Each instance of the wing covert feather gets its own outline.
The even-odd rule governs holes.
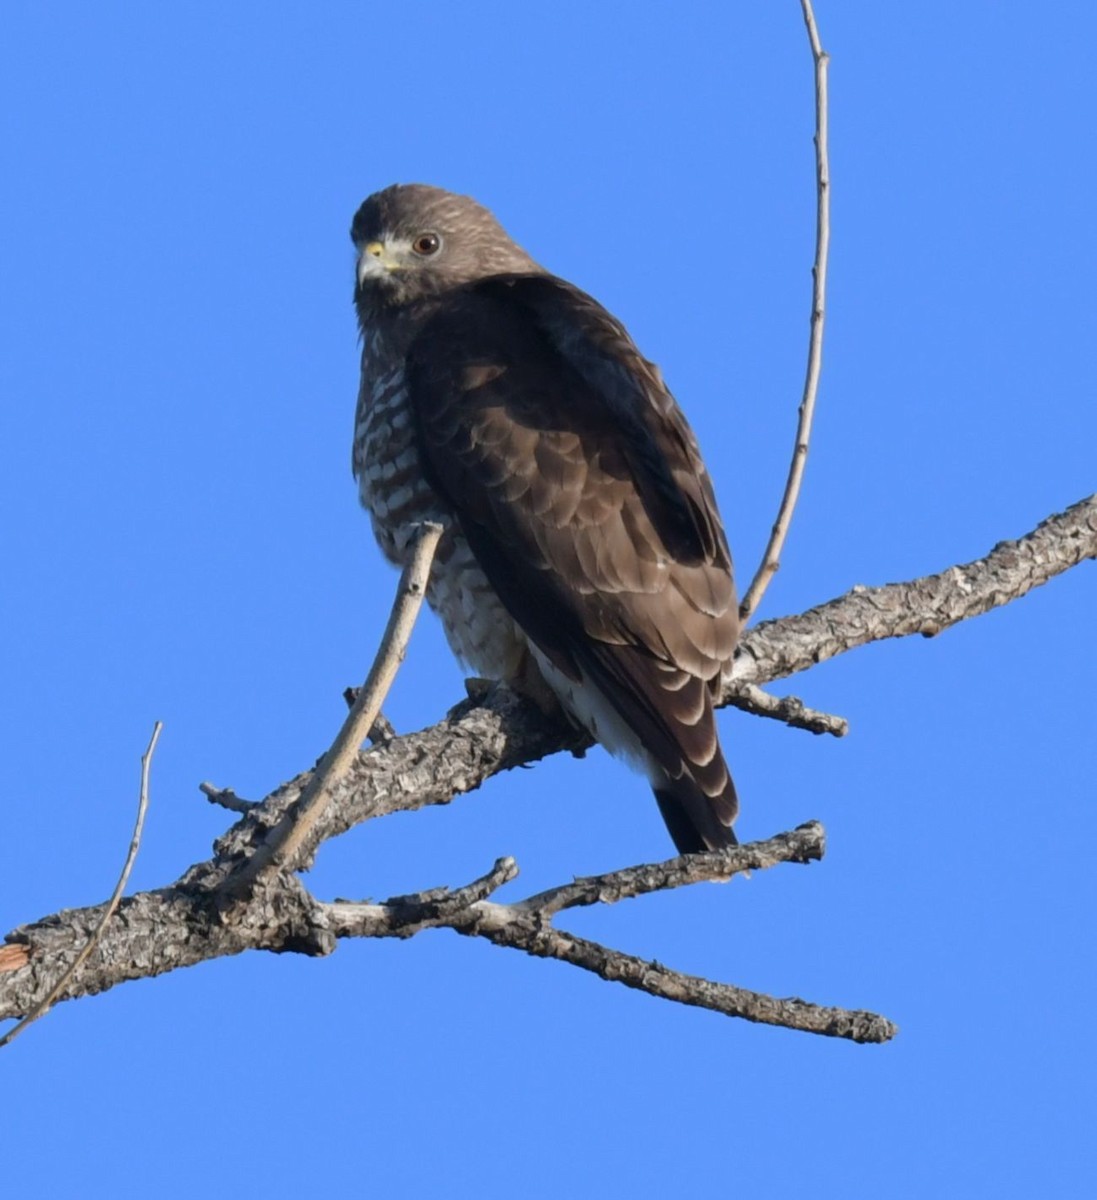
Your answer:
[[[408,355],[408,384],[425,471],[452,505],[475,554],[504,604],[542,652],[573,678],[589,673],[659,758],[680,763],[682,733],[666,706],[668,694],[696,724],[707,688],[732,657],[738,633],[737,605],[729,554],[712,487],[691,430],[655,368],[643,359],[620,324],[583,292],[549,275],[488,279],[449,298],[415,340]],[[714,745],[693,747],[702,764],[715,753]]]

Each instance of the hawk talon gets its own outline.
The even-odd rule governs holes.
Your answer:
[[[495,688],[497,681],[480,677],[468,677],[464,681],[467,697],[476,703],[482,703]]]

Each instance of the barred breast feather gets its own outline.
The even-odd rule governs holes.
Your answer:
[[[438,615],[454,654],[475,673],[488,679],[511,680],[522,674],[527,658],[527,641],[485,577],[460,529],[450,506],[433,489],[424,477],[408,402],[403,362],[389,353],[383,339],[376,332],[365,339],[353,444],[352,465],[363,507],[369,512],[377,541],[388,561],[403,567],[416,524],[428,520],[440,523],[445,530],[436,554],[425,598]]]

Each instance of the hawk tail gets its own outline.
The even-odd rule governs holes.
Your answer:
[[[685,854],[717,850],[739,844],[731,824],[738,809],[738,800],[734,784],[718,748],[714,758],[702,767],[683,764],[683,772],[675,779],[665,772],[662,779],[652,779],[652,787],[663,819],[679,853]]]
[[[713,701],[713,682],[628,647],[613,647],[614,653],[595,656],[601,670],[599,682],[633,738],[616,738],[618,749],[645,767],[662,816],[676,847],[681,854],[718,850],[739,843],[731,827],[739,812],[738,796],[720,746]],[[592,729],[594,735],[613,751],[613,743],[604,736],[610,728]]]
[[[572,718],[613,754],[622,756],[646,774],[673,842],[681,854],[718,850],[739,844],[731,826],[738,813],[738,796],[720,747],[713,702],[714,683],[632,647],[592,642],[583,647],[586,669],[565,673],[531,642],[541,674]]]
[[[649,776],[662,817],[679,852],[684,854],[722,849],[739,843],[731,826],[738,813],[738,797],[719,743],[710,684],[698,679],[678,676],[677,690],[664,694],[663,715],[678,752],[672,759],[664,753],[653,757]]]

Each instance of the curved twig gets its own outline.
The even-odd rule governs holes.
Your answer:
[[[442,526],[432,522],[420,523],[399,583],[393,607],[376,657],[362,688],[357,694],[340,731],[293,808],[287,812],[225,886],[222,895],[228,900],[245,895],[262,877],[285,866],[295,866],[310,835],[330,802],[332,789],[346,775],[378,719],[381,708],[406,653],[407,646],[423,600]]]
[[[12,1028],[0,1040],[0,1048],[4,1047],[34,1022],[46,1014],[102,939],[108,925],[116,911],[135,862],[143,834],[143,828],[149,801],[149,780],[152,758],[163,727],[161,722],[157,721],[146,749],[141,759],[141,776],[137,814],[126,858],[112,894],[98,923],[84,945],[69,966],[41,1000]]]
[[[829,56],[822,48],[810,0],[800,0],[815,66],[816,129],[815,134],[817,197],[816,251],[813,267],[813,290],[807,367],[792,458],[781,505],[760,565],[740,607],[740,620],[745,624],[756,610],[780,564],[780,559],[800,490],[809,448],[812,423],[821,370],[830,228],[830,184],[828,150],[828,74]]]

